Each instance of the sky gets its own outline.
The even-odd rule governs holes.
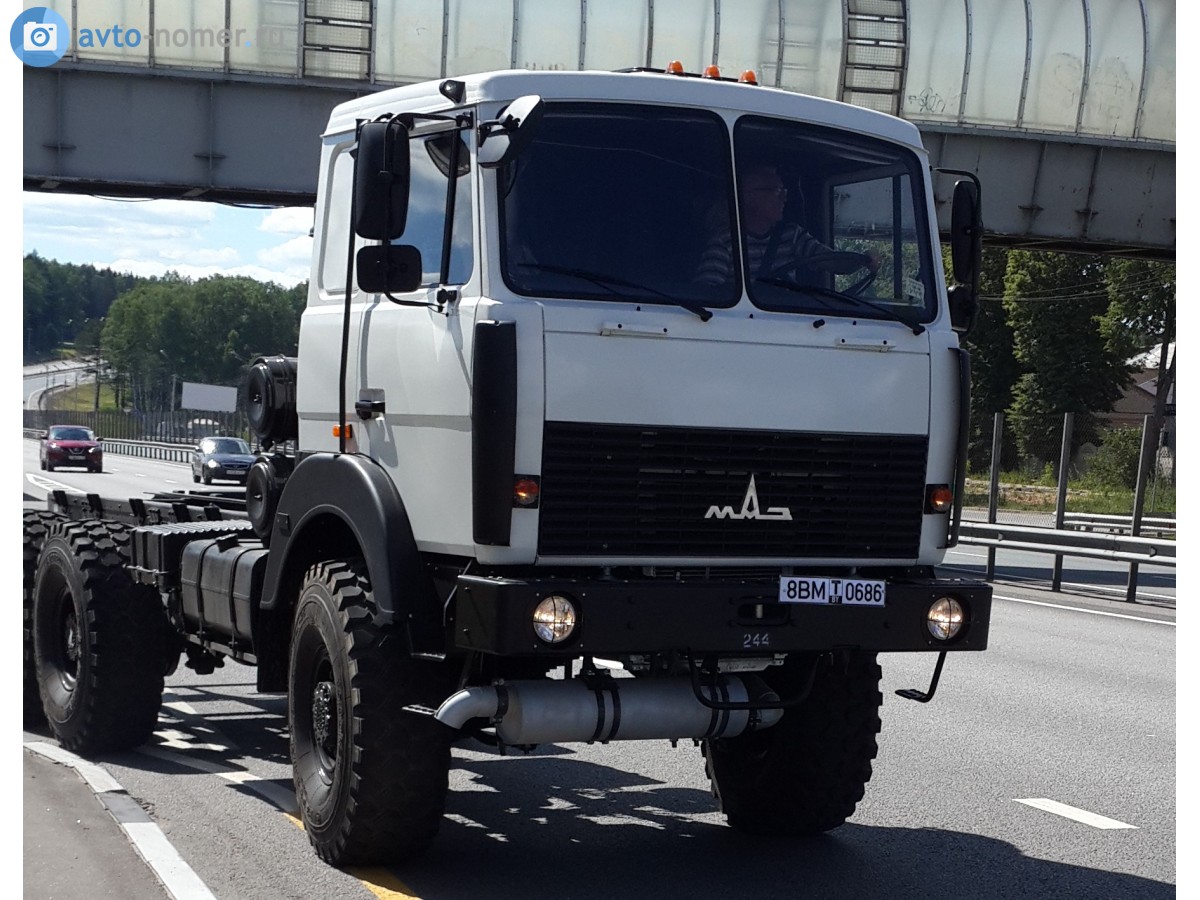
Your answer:
[[[35,251],[42,257],[65,263],[86,264],[142,276],[161,276],[169,270],[193,279],[213,275],[242,275],[290,287],[308,278],[312,241],[309,234],[313,221],[312,208],[249,209],[199,201],[153,200],[117,200],[81,195],[22,192],[23,256]]]

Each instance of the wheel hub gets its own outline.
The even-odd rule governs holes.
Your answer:
[[[313,693],[313,704],[312,713],[314,742],[326,755],[332,758],[336,756],[337,731],[337,708],[334,684],[328,680],[317,684]]]
[[[76,676],[81,656],[81,637],[75,615],[69,613],[63,620],[63,636],[64,674],[72,680]]]

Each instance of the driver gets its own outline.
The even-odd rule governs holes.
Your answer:
[[[750,278],[791,275],[808,257],[834,251],[819,241],[800,225],[782,222],[788,191],[776,167],[770,164],[756,164],[745,170],[740,179],[743,240],[747,274]],[[727,233],[716,236],[703,255],[697,274],[698,280],[711,283],[727,283],[733,276],[730,239]],[[873,274],[879,269],[879,258],[873,253],[863,254],[862,265]]]

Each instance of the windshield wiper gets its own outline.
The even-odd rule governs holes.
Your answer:
[[[828,297],[878,313],[885,317],[903,324],[912,330],[913,335],[920,335],[926,330],[923,324],[888,307],[862,297],[819,286],[803,285],[776,278],[758,277],[756,281],[783,288],[799,293],[811,295],[821,299]],[[826,303],[825,308],[832,308]]]
[[[681,300],[656,289],[614,276],[582,269],[538,263],[522,263],[517,266],[549,273],[564,275],[591,282],[615,295],[620,296],[620,292],[614,287],[624,287],[644,292],[659,297],[696,315],[705,322],[712,318],[712,312],[704,307]]]

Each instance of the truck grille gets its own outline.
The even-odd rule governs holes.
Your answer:
[[[923,511],[927,440],[924,436],[809,433],[547,422],[544,433],[539,550],[542,556],[759,557],[893,559],[917,556]]]

